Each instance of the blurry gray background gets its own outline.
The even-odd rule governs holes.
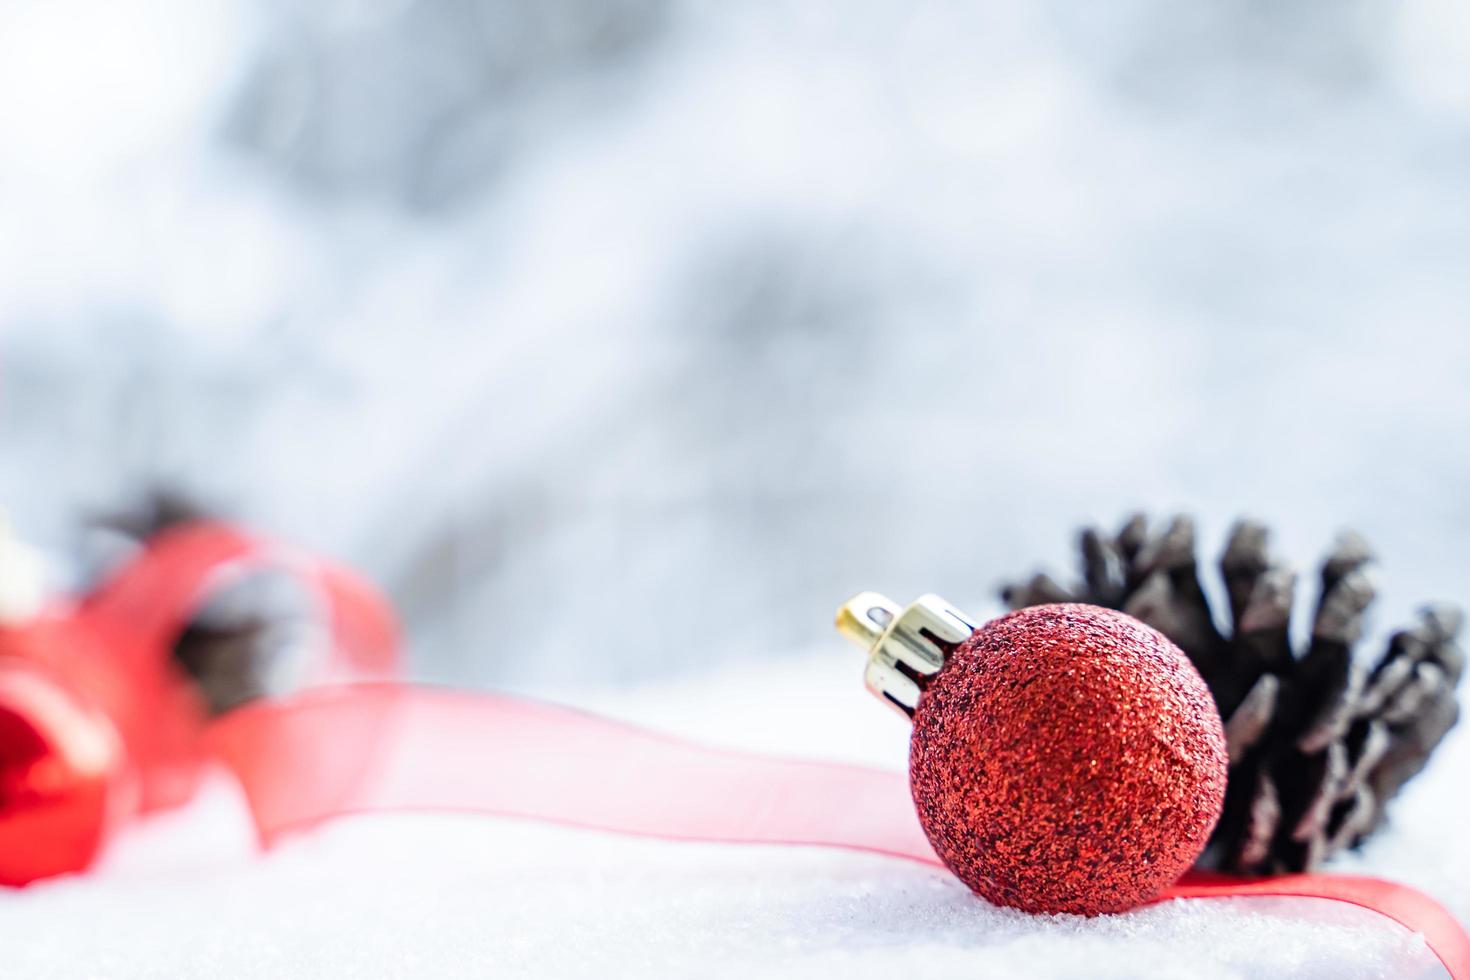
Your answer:
[[[8,1],[0,9],[0,500],[21,533],[64,555],[80,518],[161,483],[357,565],[392,591],[413,635],[416,670],[428,678],[529,687],[634,679],[828,644],[830,610],[852,590],[938,591],[984,614],[1000,577],[1066,562],[1072,525],[1139,507],[1197,512],[1212,551],[1231,516],[1246,511],[1283,525],[1282,548],[1305,562],[1342,524],[1361,528],[1385,558],[1384,626],[1422,598],[1470,599],[1466,441],[1470,415],[1470,8],[1453,0],[1240,2],[698,3],[675,0],[363,0],[301,4],[260,0]]]

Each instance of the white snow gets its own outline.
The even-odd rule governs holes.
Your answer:
[[[1099,919],[1030,916],[988,906],[940,871],[896,860],[809,848],[715,846],[638,840],[490,818],[402,815],[349,819],[294,839],[266,856],[254,854],[242,805],[223,773],[191,809],[159,818],[125,835],[94,874],[0,895],[0,947],[6,950],[6,975],[34,978],[269,977],[518,977],[779,976],[1129,978],[1427,978],[1443,975],[1420,938],[1371,913],[1330,902],[1295,899],[1181,901]],[[622,691],[582,691],[575,702],[707,742],[899,766],[907,748],[904,723],[860,689],[854,660],[827,652],[768,669],[731,668],[694,680]],[[1463,730],[1440,762],[1393,809],[1393,827],[1342,868],[1394,876],[1427,887],[1463,918],[1470,915],[1470,845],[1446,825],[1454,808],[1465,806]]]

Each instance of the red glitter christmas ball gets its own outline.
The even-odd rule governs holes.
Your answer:
[[[916,708],[910,756],[911,790],[923,828],[942,861],[973,890],[991,902],[1034,912],[1092,914],[1123,911],[1157,896],[1197,859],[1219,816],[1226,788],[1227,758],[1222,724],[1209,690],[1186,656],[1162,634],[1122,613],[1082,604],[1056,604],[1017,610],[982,627],[960,645],[929,684]]]

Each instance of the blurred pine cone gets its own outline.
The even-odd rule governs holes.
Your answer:
[[[175,661],[197,683],[212,714],[219,714],[249,701],[290,687],[311,627],[306,602],[288,576],[265,571],[248,573],[209,594],[172,647]],[[170,527],[216,517],[184,496],[168,491],[154,491],[134,508],[98,518],[92,528],[113,539],[109,542],[93,542],[92,564],[94,581],[119,564],[143,542]]]
[[[1079,536],[1082,582],[1069,589],[1043,574],[1001,590],[1011,609],[1051,602],[1086,602],[1122,610],[1164,632],[1189,655],[1211,689],[1225,723],[1230,769],[1224,814],[1198,866],[1246,874],[1308,871],[1341,848],[1356,846],[1382,823],[1385,805],[1426,763],[1430,754],[1459,717],[1455,688],[1465,661],[1455,641],[1463,619],[1456,608],[1436,604],[1420,610],[1416,624],[1396,632],[1369,669],[1353,654],[1375,591],[1364,569],[1373,559],[1365,541],[1351,532],[1339,536],[1320,569],[1321,589],[1309,642],[1303,652],[1294,651],[1289,628],[1297,574],[1269,554],[1267,527],[1245,519],[1233,526],[1219,564],[1230,609],[1230,629],[1220,631],[1200,583],[1192,519],[1178,516],[1157,534],[1136,514],[1113,536],[1088,527]]]

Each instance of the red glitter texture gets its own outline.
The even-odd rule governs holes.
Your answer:
[[[1186,656],[1162,634],[1119,612],[1081,604],[1056,604],[1019,610],[981,627],[957,649],[927,688],[916,709],[910,755],[911,788],[922,826],[943,862],[979,895],[994,903],[1034,912],[1093,915],[1130,909],[1158,895],[1195,862],[1219,816],[1226,788],[1227,758],[1221,721],[1208,689]]]

